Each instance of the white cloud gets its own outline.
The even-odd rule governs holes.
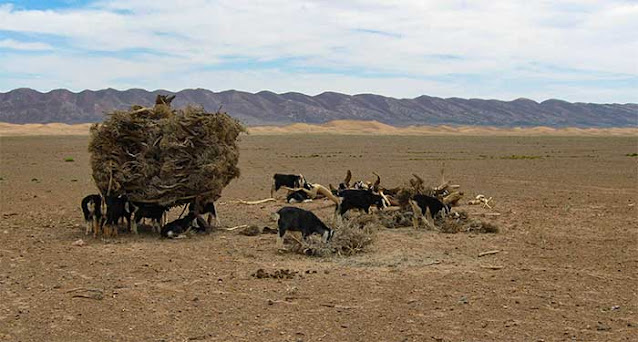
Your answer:
[[[53,50],[53,47],[48,44],[36,42],[24,42],[18,41],[11,39],[4,39],[0,41],[0,49],[3,48],[15,50],[38,51],[49,50]]]
[[[415,96],[421,93],[446,96],[508,98],[538,94],[539,99],[566,96],[550,92],[565,89],[548,86],[531,91],[504,86],[485,87],[494,78],[530,78],[541,87],[543,79],[549,84],[569,83],[569,100],[600,101],[591,94],[603,89],[607,100],[626,102],[638,100],[627,88],[636,87],[638,69],[638,3],[623,1],[491,1],[487,2],[408,0],[398,2],[376,1],[245,1],[233,0],[176,2],[161,0],[99,1],[89,7],[54,11],[18,10],[10,6],[0,6],[0,31],[60,37],[63,43],[49,43],[55,49],[49,57],[0,56],[4,71],[15,73],[40,70],[49,87],[81,87],[94,88],[124,84],[120,79],[140,80],[138,86],[149,87],[149,83],[157,83],[157,88],[203,87],[220,90],[227,88],[289,90],[317,93],[329,89],[351,93],[372,92],[402,97]],[[235,69],[200,72],[203,67],[220,63],[226,56],[239,56],[260,61],[294,58],[293,62],[283,65],[271,64],[266,68]],[[606,85],[617,79],[634,80],[611,89]],[[121,50],[149,51],[149,55],[122,54]],[[100,54],[87,56],[86,51],[114,52],[107,58]],[[6,80],[0,82],[0,90],[15,87]],[[351,70],[351,73],[318,73],[327,70]],[[38,44],[21,42],[12,39],[13,44]],[[89,78],[85,72],[100,74]],[[531,64],[546,67],[530,69]],[[600,87],[591,83],[601,79]],[[288,70],[292,63],[296,71]],[[472,75],[466,81],[462,75]]]

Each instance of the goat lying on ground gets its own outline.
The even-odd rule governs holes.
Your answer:
[[[106,212],[106,219],[103,223],[103,232],[105,236],[113,236],[117,235],[118,231],[117,225],[120,219],[126,219],[128,228],[131,228],[131,213],[127,196],[125,195],[121,195],[117,196],[105,196]]]
[[[138,234],[137,227],[142,218],[147,218],[151,219],[151,223],[153,231],[160,232],[163,222],[164,215],[168,208],[155,204],[135,202],[131,203],[133,208],[132,212],[133,216],[133,222],[131,226],[132,233]]]
[[[294,188],[303,188],[306,184],[305,178],[301,174],[297,175],[293,174],[282,174],[276,173],[273,177],[273,184],[271,190],[271,197],[274,197],[274,193],[283,187]]]
[[[445,216],[450,212],[451,208],[450,206],[445,204],[437,198],[421,194],[417,194],[412,197],[409,202],[413,209],[414,216],[413,217],[413,225],[415,229],[418,227],[418,221],[420,218],[424,218],[427,224],[433,228],[434,226],[432,219],[438,215]]]
[[[287,195],[286,199],[287,203],[300,203],[310,199],[310,198],[307,192],[302,189],[303,190],[299,190],[291,192]]]
[[[196,220],[197,215],[192,211],[182,218],[177,219],[166,224],[161,230],[161,236],[167,238],[174,238],[181,234],[186,232],[193,228],[193,221]]]
[[[168,223],[162,227],[161,232],[161,236],[167,238],[175,238],[182,234],[187,232],[193,230],[199,233],[204,233],[210,230],[210,227],[205,220],[194,211],[189,211],[187,215],[182,218],[177,219]]]
[[[288,231],[300,231],[304,240],[314,233],[320,234],[322,237],[324,242],[328,242],[332,238],[334,231],[326,226],[315,214],[309,211],[294,207],[283,207],[277,211],[278,219],[278,247],[283,249],[283,238],[287,230]]]
[[[376,205],[378,209],[383,209],[384,207],[383,197],[368,190],[361,190],[349,189],[340,191],[338,195],[342,198],[341,203],[337,205],[336,212],[342,217],[349,209],[359,209],[364,210],[367,214],[371,205]]]
[[[328,189],[320,184],[315,183],[315,184],[306,183],[308,187],[300,188],[296,188],[282,187],[285,189],[294,193],[300,191],[306,193],[308,199],[314,199],[320,196],[326,197],[331,200],[338,205],[340,200]]]
[[[85,231],[85,235],[88,235],[92,230],[95,236],[97,235],[102,219],[102,210],[101,212],[102,197],[98,194],[87,195],[81,202],[81,207],[85,221],[86,227]]]

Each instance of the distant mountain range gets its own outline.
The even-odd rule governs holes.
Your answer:
[[[573,103],[552,99],[540,103],[527,99],[509,101],[432,97],[424,95],[413,99],[399,99],[370,94],[350,95],[328,92],[313,96],[293,92],[281,94],[265,91],[256,94],[232,90],[217,93],[204,89],[186,89],[176,93],[177,97],[173,102],[174,108],[192,104],[202,105],[207,110],[213,112],[220,108],[248,125],[280,125],[294,123],[322,123],[338,119],[357,120],[374,120],[395,126],[418,125],[468,125],[510,127],[514,126],[587,127],[638,127],[638,104],[611,104]],[[26,87],[0,94],[0,121],[12,123],[86,123],[103,121],[104,113],[117,109],[125,109],[135,104],[151,107],[157,94],[175,94],[168,91],[159,90],[150,92],[142,89],[121,90],[109,89],[95,91],[87,90],[77,93],[62,89],[42,93]]]

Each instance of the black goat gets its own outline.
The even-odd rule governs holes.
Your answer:
[[[131,213],[127,196],[125,195],[120,195],[118,196],[105,196],[106,212],[106,220],[104,221],[102,226],[105,236],[110,236],[117,235],[118,231],[117,225],[121,218],[127,220],[127,225],[130,229],[131,223]]]
[[[142,218],[147,218],[151,219],[152,225],[154,231],[160,232],[163,221],[164,214],[169,208],[160,205],[147,203],[134,202],[131,203],[133,208],[132,212],[133,216],[133,223],[131,229],[133,233],[138,234],[137,227]]]
[[[288,203],[301,203],[310,198],[306,192],[302,190],[299,190],[289,193],[286,199]]]
[[[178,219],[168,223],[162,227],[161,232],[161,236],[167,238],[174,238],[181,234],[186,232],[192,228],[193,228],[193,221],[197,218],[197,214],[192,211],[182,218]]]
[[[102,202],[102,197],[98,194],[87,195],[81,202],[81,207],[85,221],[86,226],[85,233],[87,236],[92,230],[96,236],[97,235],[102,218],[102,212],[101,208]]]
[[[195,212],[196,215],[208,214],[207,221],[208,226],[210,226],[213,219],[215,220],[215,225],[219,227],[219,222],[214,201],[205,202],[203,205],[195,201],[189,203],[188,208],[189,212]]]
[[[271,190],[271,197],[274,197],[274,193],[282,187],[294,188],[298,188],[305,187],[306,183],[305,179],[302,174],[297,175],[293,174],[282,174],[276,173],[273,177],[273,184]]]
[[[435,229],[433,220],[439,213],[443,216],[447,215],[450,211],[450,206],[445,204],[438,199],[427,195],[417,194],[412,197],[409,201],[409,203],[413,211],[413,226],[416,230],[419,225],[419,220],[422,218],[431,229]]]
[[[338,196],[342,198],[341,203],[335,208],[339,215],[343,216],[349,209],[361,209],[368,213],[371,205],[376,205],[378,209],[383,209],[384,207],[383,197],[368,190],[364,190],[347,189],[338,192]]]
[[[422,216],[426,214],[426,210],[430,210],[429,211],[433,218],[442,211],[442,215],[446,215],[450,212],[451,208],[450,206],[445,204],[437,198],[430,196],[419,194],[417,194],[412,197],[412,200],[417,204],[421,211]],[[415,215],[418,213],[414,213]]]
[[[323,241],[327,242],[332,238],[334,231],[326,226],[314,213],[306,210],[294,207],[283,207],[277,211],[278,219],[278,243],[279,247],[283,247],[283,238],[287,230],[288,231],[300,231],[304,240],[309,236],[315,233],[322,235]]]

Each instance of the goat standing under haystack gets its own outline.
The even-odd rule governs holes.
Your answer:
[[[224,187],[233,179],[239,176],[238,160],[239,156],[237,137],[246,130],[237,120],[222,112],[208,113],[202,108],[190,106],[183,109],[172,109],[170,105],[175,96],[158,95],[153,109],[134,105],[129,111],[115,111],[102,123],[94,124],[91,128],[91,140],[89,146],[94,181],[101,193],[110,196],[126,196],[131,202],[169,208],[189,203],[197,198],[203,201],[219,198]]]

